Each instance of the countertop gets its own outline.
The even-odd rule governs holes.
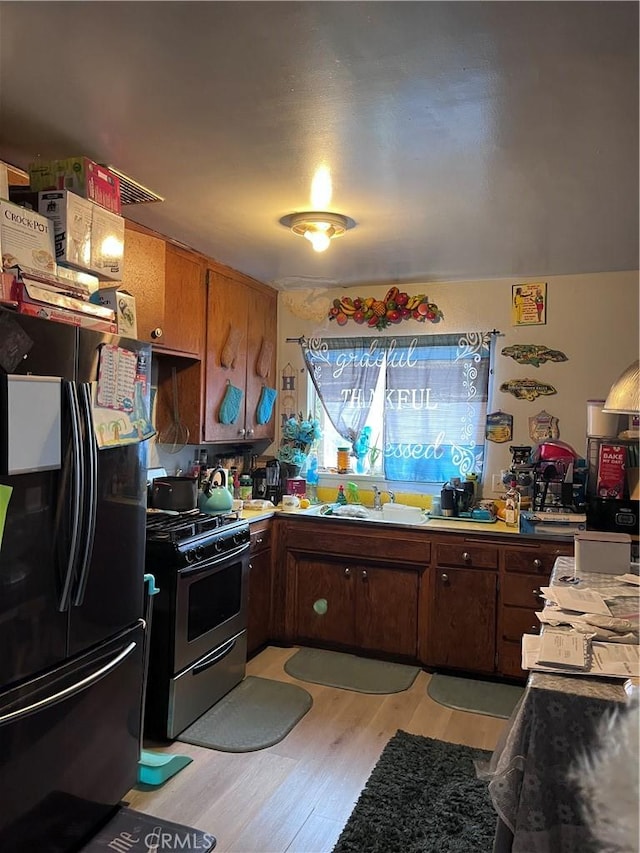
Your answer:
[[[528,538],[564,541],[572,541],[574,536],[555,536],[544,537],[533,534],[521,534],[517,529],[507,526],[505,522],[498,520],[494,523],[486,523],[467,521],[451,521],[444,518],[429,519],[421,524],[408,524],[385,521],[379,521],[386,526],[415,529],[427,532],[470,533],[481,535],[520,536]],[[307,509],[284,510],[278,506],[267,510],[244,510],[240,513],[240,517],[251,522],[263,521],[269,518],[285,516],[289,520],[317,518],[320,525],[325,517],[318,516],[318,506],[313,506]],[[327,516],[346,524],[376,524],[376,522],[354,518],[345,517]]]

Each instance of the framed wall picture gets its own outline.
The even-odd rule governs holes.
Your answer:
[[[512,325],[517,326],[544,325],[546,321],[547,287],[546,283],[527,283],[512,286]]]

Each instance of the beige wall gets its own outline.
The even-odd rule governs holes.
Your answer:
[[[560,439],[572,445],[581,456],[586,453],[586,400],[605,397],[612,382],[639,354],[639,320],[638,271],[547,277],[547,323],[541,326],[515,327],[511,324],[512,285],[541,279],[502,279],[405,285],[401,288],[411,294],[424,292],[444,312],[444,320],[437,324],[420,324],[410,319],[379,333],[350,321],[343,328],[326,318],[333,299],[342,295],[383,297],[389,286],[360,286],[356,288],[282,292],[279,297],[279,333],[278,376],[288,363],[297,371],[299,407],[305,409],[306,381],[299,345],[285,342],[286,337],[335,336],[403,335],[498,330],[492,398],[489,404],[489,412],[500,409],[514,416],[513,441],[503,444],[488,443],[485,473],[485,493],[491,491],[491,474],[510,464],[509,444],[532,444],[528,431],[528,418],[544,409],[559,419]],[[542,344],[565,353],[569,361],[562,363],[546,363],[537,368],[520,365],[500,353],[503,347],[518,343]],[[510,394],[499,391],[500,384],[509,378],[536,378],[554,386],[558,394],[538,398],[532,402],[517,400]]]

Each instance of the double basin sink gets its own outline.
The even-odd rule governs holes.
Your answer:
[[[423,525],[429,521],[429,517],[424,511],[417,507],[392,503],[383,504],[382,509],[375,509],[359,504],[348,504],[344,506],[337,504],[325,504],[310,508],[304,514],[337,519],[341,519],[379,523],[384,523],[418,525]]]

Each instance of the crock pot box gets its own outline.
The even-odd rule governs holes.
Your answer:
[[[5,270],[17,266],[27,273],[31,272],[55,278],[56,269],[54,231],[53,223],[44,216],[5,200],[0,200],[0,251],[2,258],[2,266]]]
[[[137,338],[137,326],[135,297],[127,291],[116,286],[112,287],[101,287],[91,295],[91,302],[112,309],[115,313],[118,330],[118,334],[126,337]]]
[[[116,214],[121,213],[120,186],[119,178],[107,168],[98,164],[86,157],[71,157],[66,159],[46,161],[37,161],[29,164],[30,185],[32,190],[39,191],[55,189],[61,190],[66,189]]]

